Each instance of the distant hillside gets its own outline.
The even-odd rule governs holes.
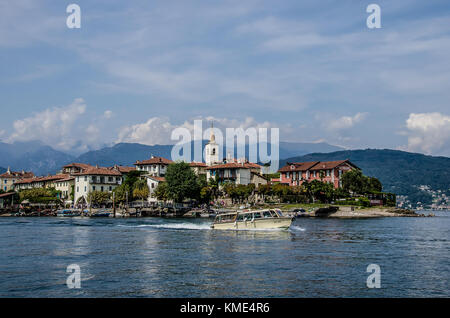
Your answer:
[[[71,161],[74,157],[63,152],[55,150],[39,141],[31,141],[29,142],[16,142],[11,144],[0,142],[0,166],[5,167],[9,167],[13,170],[18,170],[32,171],[37,175],[45,175],[59,171],[64,164]]]
[[[135,143],[120,143],[110,147],[108,147],[93,151],[86,152],[74,160],[78,162],[108,166],[115,164],[126,165],[131,165],[137,160],[141,160],[149,158],[152,155],[165,157],[171,159],[171,153],[173,145],[157,145],[151,146]],[[302,155],[313,152],[326,152],[342,150],[342,148],[324,143],[298,143],[280,142],[279,153],[280,151],[280,158],[284,158]],[[246,147],[246,155],[248,158],[248,144]],[[191,152],[193,155],[193,143],[191,143]],[[201,144],[206,145],[207,141],[205,139]],[[222,155],[226,158],[226,153]],[[236,154],[236,146],[235,148],[235,156]]]
[[[90,151],[81,155],[73,161],[84,163],[93,164],[91,165],[97,164],[101,166],[111,166],[115,164],[130,166],[138,160],[142,160],[150,158],[151,155],[157,156],[161,156],[169,159],[171,156],[172,145],[157,145],[151,146],[134,143],[120,143],[110,147],[108,147],[93,151]]]
[[[432,199],[430,194],[417,188],[420,185],[428,185],[434,190],[440,190],[450,196],[450,158],[429,156],[421,154],[394,150],[382,150],[368,149],[366,150],[351,150],[328,153],[316,153],[295,157],[280,161],[280,167],[289,162],[313,161],[318,160],[322,161],[348,159],[361,168],[364,174],[378,178],[383,183],[383,190],[401,195],[407,195],[410,200],[414,202],[420,202],[430,204]]]
[[[0,174],[1,174],[7,171],[8,170],[2,167],[0,167]]]
[[[304,143],[284,142],[280,142],[279,147],[280,145],[280,158],[283,159],[291,157],[304,155],[312,153],[326,153],[344,150],[344,148],[332,145],[325,143]]]

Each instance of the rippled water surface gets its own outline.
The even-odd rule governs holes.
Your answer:
[[[210,220],[190,219],[131,218],[126,219],[52,218],[0,218],[0,297],[441,297],[450,297],[450,212],[436,212],[437,216],[432,218],[384,218],[355,220],[321,219],[297,219],[289,231],[219,231],[210,229]],[[367,266],[372,263],[381,266],[381,289],[366,288]],[[69,264],[78,264],[81,269],[81,289],[67,289],[66,282],[68,275],[66,269]]]

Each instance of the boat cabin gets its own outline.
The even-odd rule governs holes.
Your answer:
[[[220,223],[237,222],[235,221],[242,222],[249,221],[257,219],[268,218],[276,218],[283,217],[281,210],[275,209],[269,209],[271,210],[250,211],[238,212],[222,214],[217,215],[215,219],[214,223]]]

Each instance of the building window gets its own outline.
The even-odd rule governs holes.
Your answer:
[[[77,185],[77,192],[79,192],[79,187]]]
[[[104,191],[104,187],[102,186],[101,185],[101,190],[99,191],[103,192]]]
[[[84,189],[85,193],[87,191],[87,187],[85,185]]]
[[[84,179],[84,181],[87,181],[87,176],[85,176]]]
[[[96,187],[94,185],[93,187],[93,191],[96,191]]]
[[[330,176],[330,170],[326,170],[326,175],[329,176]]]
[[[112,191],[112,186],[109,186],[109,191]]]

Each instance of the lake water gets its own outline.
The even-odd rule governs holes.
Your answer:
[[[211,220],[191,219],[134,218],[122,219],[54,218],[0,218],[0,297],[450,297],[450,212],[435,212],[437,216],[429,218],[385,218],[350,220],[298,218],[289,231],[219,231],[209,229]],[[66,267],[71,264],[79,264],[81,272],[81,289],[68,289]],[[369,289],[366,285],[368,274],[366,270],[369,264],[378,264],[381,270],[381,288]]]

